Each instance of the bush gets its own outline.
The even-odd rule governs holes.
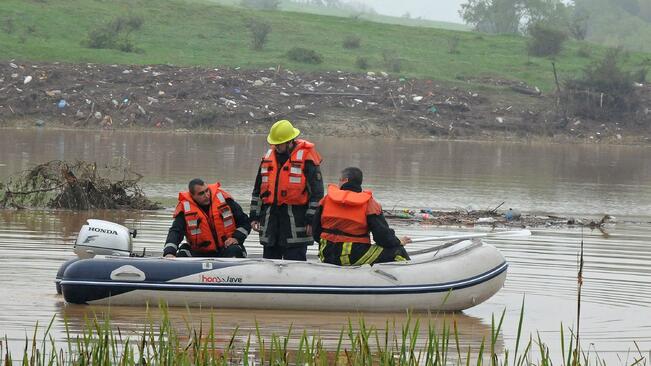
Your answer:
[[[123,17],[117,17],[108,23],[97,28],[89,31],[88,37],[84,44],[89,48],[104,49],[114,49],[126,52],[135,52],[136,48],[131,38],[132,32],[141,29],[144,23],[144,19],[139,16],[125,16]]]
[[[344,39],[343,43],[343,47],[347,49],[355,49],[359,48],[361,44],[361,40],[358,36],[350,35]]]
[[[567,35],[564,31],[550,27],[540,23],[536,23],[529,28],[529,34],[531,37],[528,43],[528,51],[529,55],[542,57],[543,56],[550,56],[557,55],[562,49],[563,44],[567,38]]]
[[[460,37],[456,35],[452,36],[453,37],[448,38],[448,52],[451,54],[458,54],[460,53],[458,49],[458,47],[460,43]]]
[[[384,50],[382,54],[383,59],[385,67],[390,71],[397,73],[402,70],[402,60],[394,51]]]
[[[641,76],[635,73],[622,70],[619,64],[621,50],[615,49],[607,52],[604,58],[584,68],[582,77],[566,81],[566,99],[568,103],[568,110],[575,115],[594,118],[619,116],[636,112],[641,103],[640,98],[633,85],[636,78]]]
[[[313,64],[318,64],[322,63],[322,56],[314,50],[298,47],[294,47],[287,52],[287,56],[289,59],[297,62]]]
[[[4,17],[2,24],[2,28],[5,33],[10,34],[14,33],[15,29],[15,25],[14,20],[12,17],[6,17],[5,19]]]
[[[272,29],[270,24],[263,21],[253,19],[248,22],[247,27],[250,30],[252,38],[252,48],[255,50],[262,50],[267,42],[268,40],[268,36]]]
[[[577,51],[577,56],[584,58],[590,58],[592,54],[592,49],[587,45],[582,45]]]
[[[241,3],[242,6],[249,8],[265,10],[277,10],[280,4],[280,0],[242,0]]]
[[[356,60],[355,64],[357,68],[364,70],[367,70],[370,66],[370,64],[367,58],[365,57],[358,57]]]
[[[575,10],[575,12],[572,16],[569,22],[568,27],[569,31],[573,38],[577,40],[585,40],[588,30],[589,19],[589,15],[585,11]]]
[[[647,81],[647,77],[649,70],[647,67],[643,67],[635,72],[633,75],[633,77],[636,82],[644,84]]]

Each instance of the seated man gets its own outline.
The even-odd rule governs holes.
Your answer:
[[[319,255],[322,262],[343,266],[369,264],[409,260],[409,256],[404,248],[405,244],[411,242],[410,237],[397,238],[394,232],[388,225],[383,215],[381,205],[373,199],[371,191],[362,191],[363,172],[358,168],[350,167],[341,171],[340,187],[329,185],[327,194],[321,201],[313,222],[313,234],[314,240],[320,243]],[[373,233],[373,238],[376,244],[372,244],[369,233]]]
[[[243,244],[251,229],[249,217],[244,213],[240,205],[235,202],[228,193],[221,189],[219,183],[207,185],[199,178],[189,181],[189,191],[179,193],[178,202],[174,215],[174,221],[172,226],[169,230],[163,255],[167,257],[188,257],[192,256],[201,257],[232,257],[245,258],[247,253]],[[179,246],[184,236],[188,242]]]

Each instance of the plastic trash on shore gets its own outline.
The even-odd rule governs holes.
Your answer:
[[[517,220],[520,219],[521,215],[520,211],[515,209],[510,208],[505,212],[504,216],[507,221]]]

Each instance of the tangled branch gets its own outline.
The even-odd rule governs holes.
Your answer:
[[[9,179],[8,183],[0,187],[5,192],[0,202],[0,207],[13,207],[17,208],[34,207],[58,208],[79,210],[100,209],[135,209],[150,210],[160,208],[159,204],[151,201],[145,196],[138,183],[142,179],[142,175],[132,171],[126,161],[119,161],[115,164],[103,168],[101,174],[98,170],[97,163],[84,161],[70,162],[54,160],[17,174]]]

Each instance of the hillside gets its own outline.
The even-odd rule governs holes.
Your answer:
[[[409,26],[420,27],[426,27],[443,29],[461,31],[470,31],[471,27],[464,24],[432,20],[415,17],[407,18],[380,14],[370,11],[361,11],[357,10],[351,5],[345,5],[340,8],[334,8],[314,5],[288,0],[281,0],[279,6],[279,10],[283,11],[305,13],[352,18],[374,22]],[[193,0],[200,2],[210,2],[216,4],[231,6],[240,6],[241,0]]]
[[[89,62],[111,64],[162,64],[239,67],[248,69],[279,66],[305,71],[335,70],[358,71],[356,60],[360,57],[366,58],[372,71],[386,71],[408,77],[429,78],[444,81],[491,79],[519,80],[547,91],[554,87],[549,59],[526,56],[526,41],[523,37],[479,35],[475,33],[391,25],[347,18],[288,12],[262,12],[190,1],[124,0],[3,0],[0,4],[1,23],[0,30],[0,58],[52,62]],[[141,16],[144,20],[143,28],[131,35],[139,52],[130,53],[86,48],[82,44],[89,31],[125,14]],[[576,55],[581,45],[570,43],[556,61],[561,77],[575,75],[592,59]],[[253,18],[269,22],[273,28],[264,51],[255,51],[250,48],[250,33],[245,25]],[[303,64],[288,60],[285,53],[295,45],[314,49],[323,55],[323,63],[316,65]],[[648,54],[633,53],[627,60],[629,67],[637,67],[650,59]],[[361,39],[361,48],[343,49],[341,41],[352,34]],[[399,59],[399,71],[390,69],[384,60],[386,54],[390,60]],[[603,53],[603,49],[594,46],[590,56],[594,59]]]

